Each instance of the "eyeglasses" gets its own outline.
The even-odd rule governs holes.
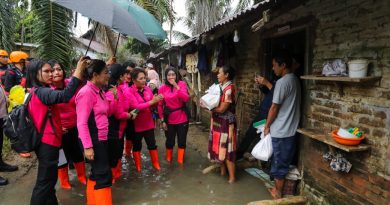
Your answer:
[[[3,58],[8,59],[10,57],[6,56],[0,56],[0,58]]]

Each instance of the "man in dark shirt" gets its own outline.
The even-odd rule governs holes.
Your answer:
[[[258,130],[251,125],[254,123],[260,121],[267,118],[269,109],[271,107],[272,103],[273,93],[273,89],[276,82],[276,77],[272,76],[270,81],[263,77],[256,77],[255,80],[257,84],[261,86],[260,89],[264,95],[263,101],[261,103],[259,107],[259,111],[253,120],[248,129],[244,137],[239,145],[236,153],[237,159],[237,160],[242,158],[244,154],[252,143],[256,138],[259,138],[259,134],[255,132]]]

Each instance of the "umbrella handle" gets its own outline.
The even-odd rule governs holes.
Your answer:
[[[114,53],[114,58],[116,55],[117,49],[119,41],[120,35],[121,35],[119,32],[118,36],[115,48]]]
[[[88,46],[86,51],[85,55],[86,57],[89,50],[90,46],[95,35],[97,29],[99,25],[99,24],[97,21],[96,27],[95,27],[91,38]]]

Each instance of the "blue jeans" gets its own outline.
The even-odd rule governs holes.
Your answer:
[[[296,136],[290,136],[292,137],[280,138],[272,138],[273,157],[272,160],[271,168],[271,172],[270,172],[273,177],[277,179],[284,179],[287,174],[288,174],[289,170],[289,166],[291,163],[293,159],[295,153],[297,140]]]

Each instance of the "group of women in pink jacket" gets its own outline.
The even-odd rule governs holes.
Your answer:
[[[28,67],[27,82],[31,90],[32,99],[27,107],[36,128],[40,128],[45,122],[41,143],[36,152],[38,159],[38,172],[37,181],[32,194],[31,204],[58,204],[54,188],[58,177],[62,188],[71,189],[68,174],[68,164],[63,164],[58,168],[59,153],[60,147],[64,151],[67,161],[71,161],[75,166],[79,182],[86,185],[86,196],[87,204],[112,204],[111,186],[121,176],[121,159],[125,146],[128,150],[132,145],[132,154],[137,172],[141,171],[141,157],[142,139],[144,139],[148,148],[153,166],[156,170],[160,170],[160,166],[154,131],[156,126],[152,116],[152,110],[157,107],[162,126],[166,131],[166,160],[172,163],[172,156],[176,135],[178,139],[178,163],[183,165],[188,127],[188,119],[185,104],[189,99],[186,84],[180,80],[177,71],[173,68],[167,69],[165,73],[166,82],[159,88],[158,94],[154,94],[146,85],[147,79],[145,72],[141,69],[133,69],[130,73],[125,66],[117,64],[107,66],[104,61],[81,58],[72,77],[67,80],[64,71],[56,61],[45,62],[40,60],[33,60]],[[91,167],[91,174],[86,178],[84,156]],[[46,113],[51,113],[49,119],[45,120]],[[129,150],[124,152],[129,154]]]

